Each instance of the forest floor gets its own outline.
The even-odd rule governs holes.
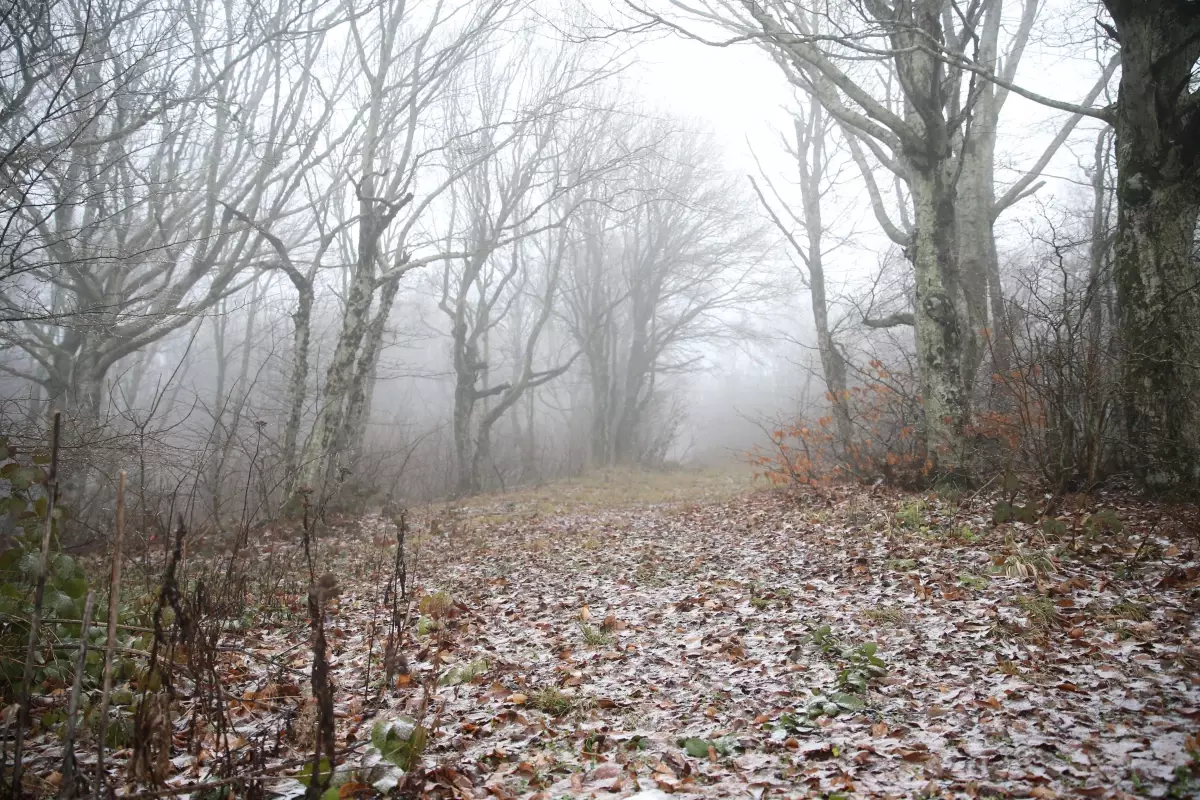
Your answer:
[[[997,497],[917,495],[870,487],[827,488],[791,494],[752,488],[743,473],[604,473],[579,481],[410,512],[415,541],[416,595],[450,594],[454,605],[439,623],[413,620],[403,676],[381,687],[386,607],[383,596],[394,553],[394,523],[381,516],[343,520],[322,540],[323,556],[338,578],[341,593],[328,618],[339,744],[351,765],[379,721],[418,707],[432,669],[442,678],[427,723],[433,730],[423,758],[427,796],[521,798],[648,797],[1200,797],[1200,560],[1200,517],[1193,508],[1150,505],[1117,493],[1072,497],[1055,510],[1055,523],[994,522]],[[222,660],[237,750],[274,738],[274,750],[254,761],[268,772],[303,756],[306,746],[308,649],[303,597],[287,599],[294,616],[232,632]],[[166,784],[180,787],[207,774],[216,746],[176,754]],[[264,540],[265,549],[296,546],[282,529]],[[301,791],[293,780],[267,785],[272,793]],[[188,723],[182,711],[174,725],[179,738]],[[352,781],[342,799],[367,789]]]

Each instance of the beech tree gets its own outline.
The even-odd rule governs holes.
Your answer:
[[[1122,340],[1126,424],[1133,469],[1152,487],[1200,490],[1200,307],[1200,257],[1195,240],[1200,207],[1200,96],[1196,86],[1196,65],[1200,55],[1200,4],[1186,0],[1103,0],[1113,24],[1107,29],[1120,48],[1121,74],[1118,99],[1109,116],[1115,128],[1118,213],[1114,266]]]
[[[7,275],[0,296],[10,320],[3,337],[27,358],[1,367],[45,386],[50,399],[79,420],[94,423],[101,414],[107,373],[116,363],[179,328],[246,284],[245,273],[264,266],[261,237],[230,210],[268,220],[286,212],[312,151],[304,80],[288,87],[293,54],[304,55],[302,30],[318,29],[330,22],[316,6],[297,10],[286,3],[244,25],[235,25],[239,5],[140,5],[132,13],[120,6],[62,1],[46,6],[15,6],[6,22],[46,29],[73,57],[60,55],[6,74],[18,82],[5,131],[20,131],[8,145],[5,158],[4,244]],[[20,15],[39,7],[43,16],[29,21]]]
[[[463,163],[446,157],[464,141],[436,123],[448,92],[454,90],[458,73],[511,15],[515,6],[507,0],[489,0],[458,8],[432,4],[383,3],[349,22],[354,68],[360,83],[351,91],[357,104],[355,116],[347,123],[353,167],[330,178],[353,185],[354,208],[338,208],[342,250],[350,255],[349,282],[344,301],[340,330],[321,391],[320,407],[306,457],[305,478],[310,485],[329,484],[361,448],[385,328],[405,274],[454,255],[440,251],[437,238],[425,236],[422,226],[431,207],[469,168],[490,158],[495,150],[480,150]]]
[[[853,425],[848,404],[848,389],[846,360],[834,339],[830,321],[825,276],[825,223],[822,216],[822,202],[830,188],[831,173],[830,154],[835,125],[815,96],[809,95],[807,107],[797,110],[793,119],[793,139],[790,147],[797,166],[800,213],[793,211],[760,166],[760,178],[771,191],[770,199],[752,177],[751,182],[760,202],[788,243],[799,262],[802,280],[809,293],[824,381],[833,411],[840,447],[845,448],[853,441]]]
[[[596,79],[570,58],[545,58],[535,50],[527,49],[509,64],[488,60],[476,71],[469,109],[464,109],[460,125],[476,131],[457,157],[470,162],[480,150],[493,156],[463,170],[463,177],[451,189],[452,227],[445,249],[465,254],[446,261],[441,281],[439,306],[449,323],[455,381],[453,423],[459,493],[468,495],[482,489],[482,469],[490,460],[492,427],[528,391],[565,373],[575,358],[537,370],[534,366],[539,341],[555,307],[570,219],[583,197],[580,188],[605,167],[592,161],[605,151],[589,130],[603,129],[604,110],[591,109],[585,120],[577,107],[586,99],[580,88]],[[494,381],[501,372],[492,361],[492,337],[512,322],[511,308],[527,294],[534,304],[534,318],[515,355],[519,367],[509,381]]]
[[[717,166],[712,144],[695,132],[667,125],[633,132],[625,148],[643,153],[622,175],[617,202],[600,205],[580,217],[580,239],[573,248],[566,292],[566,320],[582,351],[591,388],[591,460],[594,465],[635,464],[652,448],[653,432],[646,427],[668,377],[700,366],[702,358],[696,348],[703,342],[714,342],[731,329],[725,313],[761,298],[765,281],[759,273],[764,255],[763,228],[746,215],[751,200]]]
[[[866,181],[872,208],[888,236],[903,246],[914,268],[916,300],[912,316],[898,315],[885,324],[911,323],[914,327],[929,456],[936,474],[963,475],[967,470],[965,428],[970,415],[970,388],[982,351],[978,339],[988,320],[988,273],[998,290],[991,227],[997,213],[1020,197],[1045,164],[1042,158],[1012,194],[992,203],[994,126],[1005,97],[987,82],[1040,100],[1047,100],[1013,85],[1006,75],[1015,70],[1037,3],[1029,0],[1006,62],[998,63],[999,2],[981,2],[960,9],[942,0],[910,0],[892,4],[869,2],[856,7],[804,6],[772,0],[715,0],[698,4],[671,1],[669,6],[685,21],[679,22],[635,5],[641,13],[692,38],[710,41],[690,26],[715,25],[734,36],[721,42],[755,42],[775,60],[791,83],[816,98],[841,125]],[[896,225],[888,215],[866,153],[902,179],[912,206],[911,225]],[[856,65],[866,60],[883,66],[882,76],[863,72]],[[1077,106],[1046,101],[1054,106],[1078,112]]]

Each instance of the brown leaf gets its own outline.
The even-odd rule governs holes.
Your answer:
[[[904,760],[914,763],[918,763],[928,760],[932,755],[924,745],[920,745],[910,749],[902,749],[898,752]]]
[[[613,762],[609,762],[600,765],[590,772],[587,776],[587,781],[590,782],[611,780],[619,777],[623,772],[622,766]]]
[[[606,632],[612,632],[624,630],[628,627],[626,623],[620,620],[614,614],[608,614],[601,623],[601,629]]]

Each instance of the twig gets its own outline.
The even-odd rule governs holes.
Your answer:
[[[48,624],[56,624],[77,625],[81,624],[82,620],[78,619],[61,618],[53,617],[44,617],[42,621]],[[144,627],[122,624],[117,623],[114,627],[119,630],[142,633],[154,633],[153,629]]]
[[[45,522],[41,547],[34,603],[26,652],[15,733],[14,756],[11,790],[13,800],[19,800],[21,792],[22,762],[25,726],[30,722],[30,706],[34,665],[34,653],[37,646],[45,593],[45,587],[48,568],[48,556],[53,527],[53,521],[57,490],[57,476],[58,456],[61,426],[61,411],[55,410],[51,441],[51,462],[46,484],[47,502]]]
[[[219,645],[214,649],[219,652],[233,652],[245,655],[256,661],[273,666],[281,670],[285,670],[301,676],[309,675],[303,670],[291,667],[281,663],[276,659],[258,654],[244,648],[232,645]]]
[[[116,500],[116,514],[110,579],[106,647],[103,675],[102,693],[98,735],[96,773],[93,788],[93,800],[99,800],[106,777],[104,763],[112,681],[112,671],[116,642],[117,620],[119,608],[121,561],[121,549],[125,518],[125,491],[127,476],[126,471],[120,471]]]
[[[75,742],[77,727],[77,717],[88,648],[90,630],[95,598],[94,591],[89,590],[86,597],[75,673],[68,704],[66,726],[60,796],[64,800],[68,800],[76,795],[77,769],[75,754]]]
[[[308,603],[313,633],[312,693],[318,705],[318,726],[311,778],[305,793],[306,800],[316,800],[322,796],[331,782],[334,765],[334,718],[332,690],[329,679],[326,655],[327,647],[324,629],[325,589],[316,583],[310,585]],[[328,753],[329,769],[323,773],[321,768],[322,752]]]

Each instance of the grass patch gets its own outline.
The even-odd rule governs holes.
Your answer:
[[[897,625],[903,621],[904,617],[904,613],[902,609],[897,606],[877,606],[862,612],[865,617],[876,623],[884,623],[893,625]]]
[[[1112,606],[1109,612],[1112,616],[1137,622],[1145,621],[1149,619],[1150,615],[1148,607],[1144,604],[1129,600],[1122,600]]]
[[[494,527],[503,523],[571,511],[632,508],[643,506],[692,502],[723,502],[753,488],[753,470],[749,465],[733,463],[706,469],[681,468],[668,470],[617,468],[590,471],[583,475],[552,482],[541,486],[516,489],[505,493],[487,494],[472,498],[467,507],[460,502],[452,507],[461,516],[486,523],[486,527]]]
[[[958,580],[964,587],[975,590],[982,590],[987,588],[990,584],[990,579],[985,576],[981,576],[963,572],[957,576]]]
[[[579,629],[586,644],[590,647],[603,647],[611,645],[613,640],[612,636],[608,633],[587,623],[579,623]]]
[[[574,709],[578,699],[564,693],[556,687],[546,687],[537,690],[530,694],[527,702],[528,706],[556,717],[562,716]]]
[[[952,529],[948,534],[948,538],[968,545],[977,543],[983,539],[983,534],[973,529],[968,525],[964,525],[956,529]]]
[[[1030,622],[1030,626],[1044,631],[1053,626],[1057,619],[1057,610],[1051,598],[1039,595],[1025,595],[1015,598],[1016,605],[1023,611]]]
[[[927,508],[924,501],[918,499],[902,505],[895,515],[895,520],[903,527],[911,530],[915,530],[919,529],[924,521]]]
[[[1039,579],[1046,575],[1058,571],[1051,558],[1042,551],[1019,548],[1017,552],[1003,557],[997,558],[992,568],[993,573],[1002,574],[1010,578],[1023,579],[1032,578]]]

